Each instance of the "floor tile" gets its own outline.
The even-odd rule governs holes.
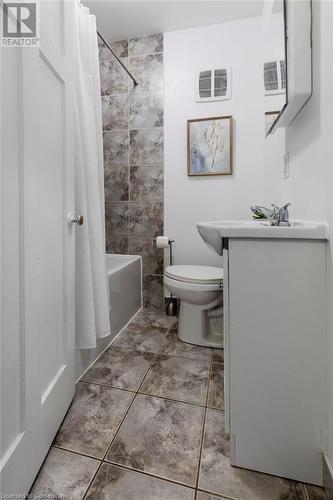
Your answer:
[[[201,436],[204,414],[204,408],[187,404],[144,395],[137,395],[130,410],[123,423],[114,442],[108,453],[107,458],[110,462],[124,465],[128,467],[153,474],[163,478],[173,480],[191,486],[195,486],[199,457]]]
[[[223,364],[212,363],[210,376],[207,406],[213,408],[224,410],[224,368]]]
[[[157,353],[165,343],[166,330],[148,325],[149,326],[135,326],[129,325],[126,329],[116,340],[112,345],[115,347],[145,352]]]
[[[222,349],[213,349],[213,355],[212,362],[215,363],[224,363],[224,350]]]
[[[158,357],[151,367],[139,392],[141,392],[173,399],[205,405],[206,399],[209,370],[209,361],[195,360],[162,355]]]
[[[47,495],[65,499],[78,500],[82,499],[94,475],[98,468],[100,462],[93,459],[55,448],[51,448],[31,490],[30,494],[36,498],[47,498]]]
[[[94,481],[85,500],[193,500],[195,491],[189,488],[133,471],[127,470],[113,465],[103,464]]]
[[[328,500],[328,498],[326,494],[325,493],[324,489],[317,486],[310,485],[306,485],[305,487],[308,495],[309,500]]]
[[[85,383],[78,383],[76,389],[76,395],[63,423],[55,439],[55,444],[61,447],[99,458],[103,457],[115,434],[127,409],[133,399],[133,394],[129,392],[111,388]]]
[[[220,411],[211,409],[207,409],[207,414],[200,468],[199,483],[199,488],[209,491],[215,494],[225,495],[236,499],[247,500],[305,500],[303,494],[303,490],[301,485],[292,481],[273,476],[262,474],[231,466],[229,458],[230,452],[229,438],[224,429],[224,413]]]
[[[168,328],[168,327],[165,321],[166,316],[163,310],[159,310],[154,308],[145,308],[137,315],[131,323],[131,326],[141,326],[145,327],[150,326],[157,326],[161,327]]]
[[[126,389],[136,391],[139,387],[149,367],[154,355],[150,353],[146,353],[134,351],[129,351],[122,349],[110,347],[103,355],[88,371],[83,377],[83,380],[112,386],[118,388]]]
[[[217,496],[204,492],[200,491],[197,491],[196,500],[216,500],[225,499],[229,497]]]
[[[153,322],[153,326],[157,326],[161,327],[166,328],[169,330],[175,325],[177,324],[177,317],[175,316],[168,316],[164,313],[162,313],[160,317],[157,320]]]
[[[177,356],[185,358],[194,359],[205,361],[210,361],[211,357],[212,350],[209,348],[201,347],[186,343],[179,340],[176,333],[172,332],[173,333],[169,333],[166,339],[166,345],[162,353],[163,354],[171,356]]]

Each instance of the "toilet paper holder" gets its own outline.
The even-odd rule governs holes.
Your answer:
[[[175,240],[172,240],[168,238],[168,242],[167,242],[169,246],[169,264],[170,266],[173,265],[173,250],[172,246],[174,242],[175,244]],[[159,237],[158,237],[154,239],[154,243],[157,243]],[[164,247],[159,247],[162,248]]]

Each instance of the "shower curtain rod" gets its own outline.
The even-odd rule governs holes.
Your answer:
[[[129,76],[132,80],[134,84],[135,87],[136,85],[137,87],[138,83],[134,77],[132,75],[127,68],[115,53],[109,44],[99,32],[98,30],[97,33],[97,34],[103,42],[111,52],[118,62]]]

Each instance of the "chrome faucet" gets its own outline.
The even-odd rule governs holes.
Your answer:
[[[273,210],[271,215],[269,219],[272,226],[290,226],[289,217],[289,213],[288,208],[290,205],[290,203],[286,204],[280,208],[272,203]]]

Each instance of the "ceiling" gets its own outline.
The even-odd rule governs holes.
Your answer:
[[[84,5],[88,6],[91,12],[96,15],[98,29],[109,42],[134,36],[160,32],[166,32],[224,22],[262,15],[264,0],[143,0],[81,0]]]

